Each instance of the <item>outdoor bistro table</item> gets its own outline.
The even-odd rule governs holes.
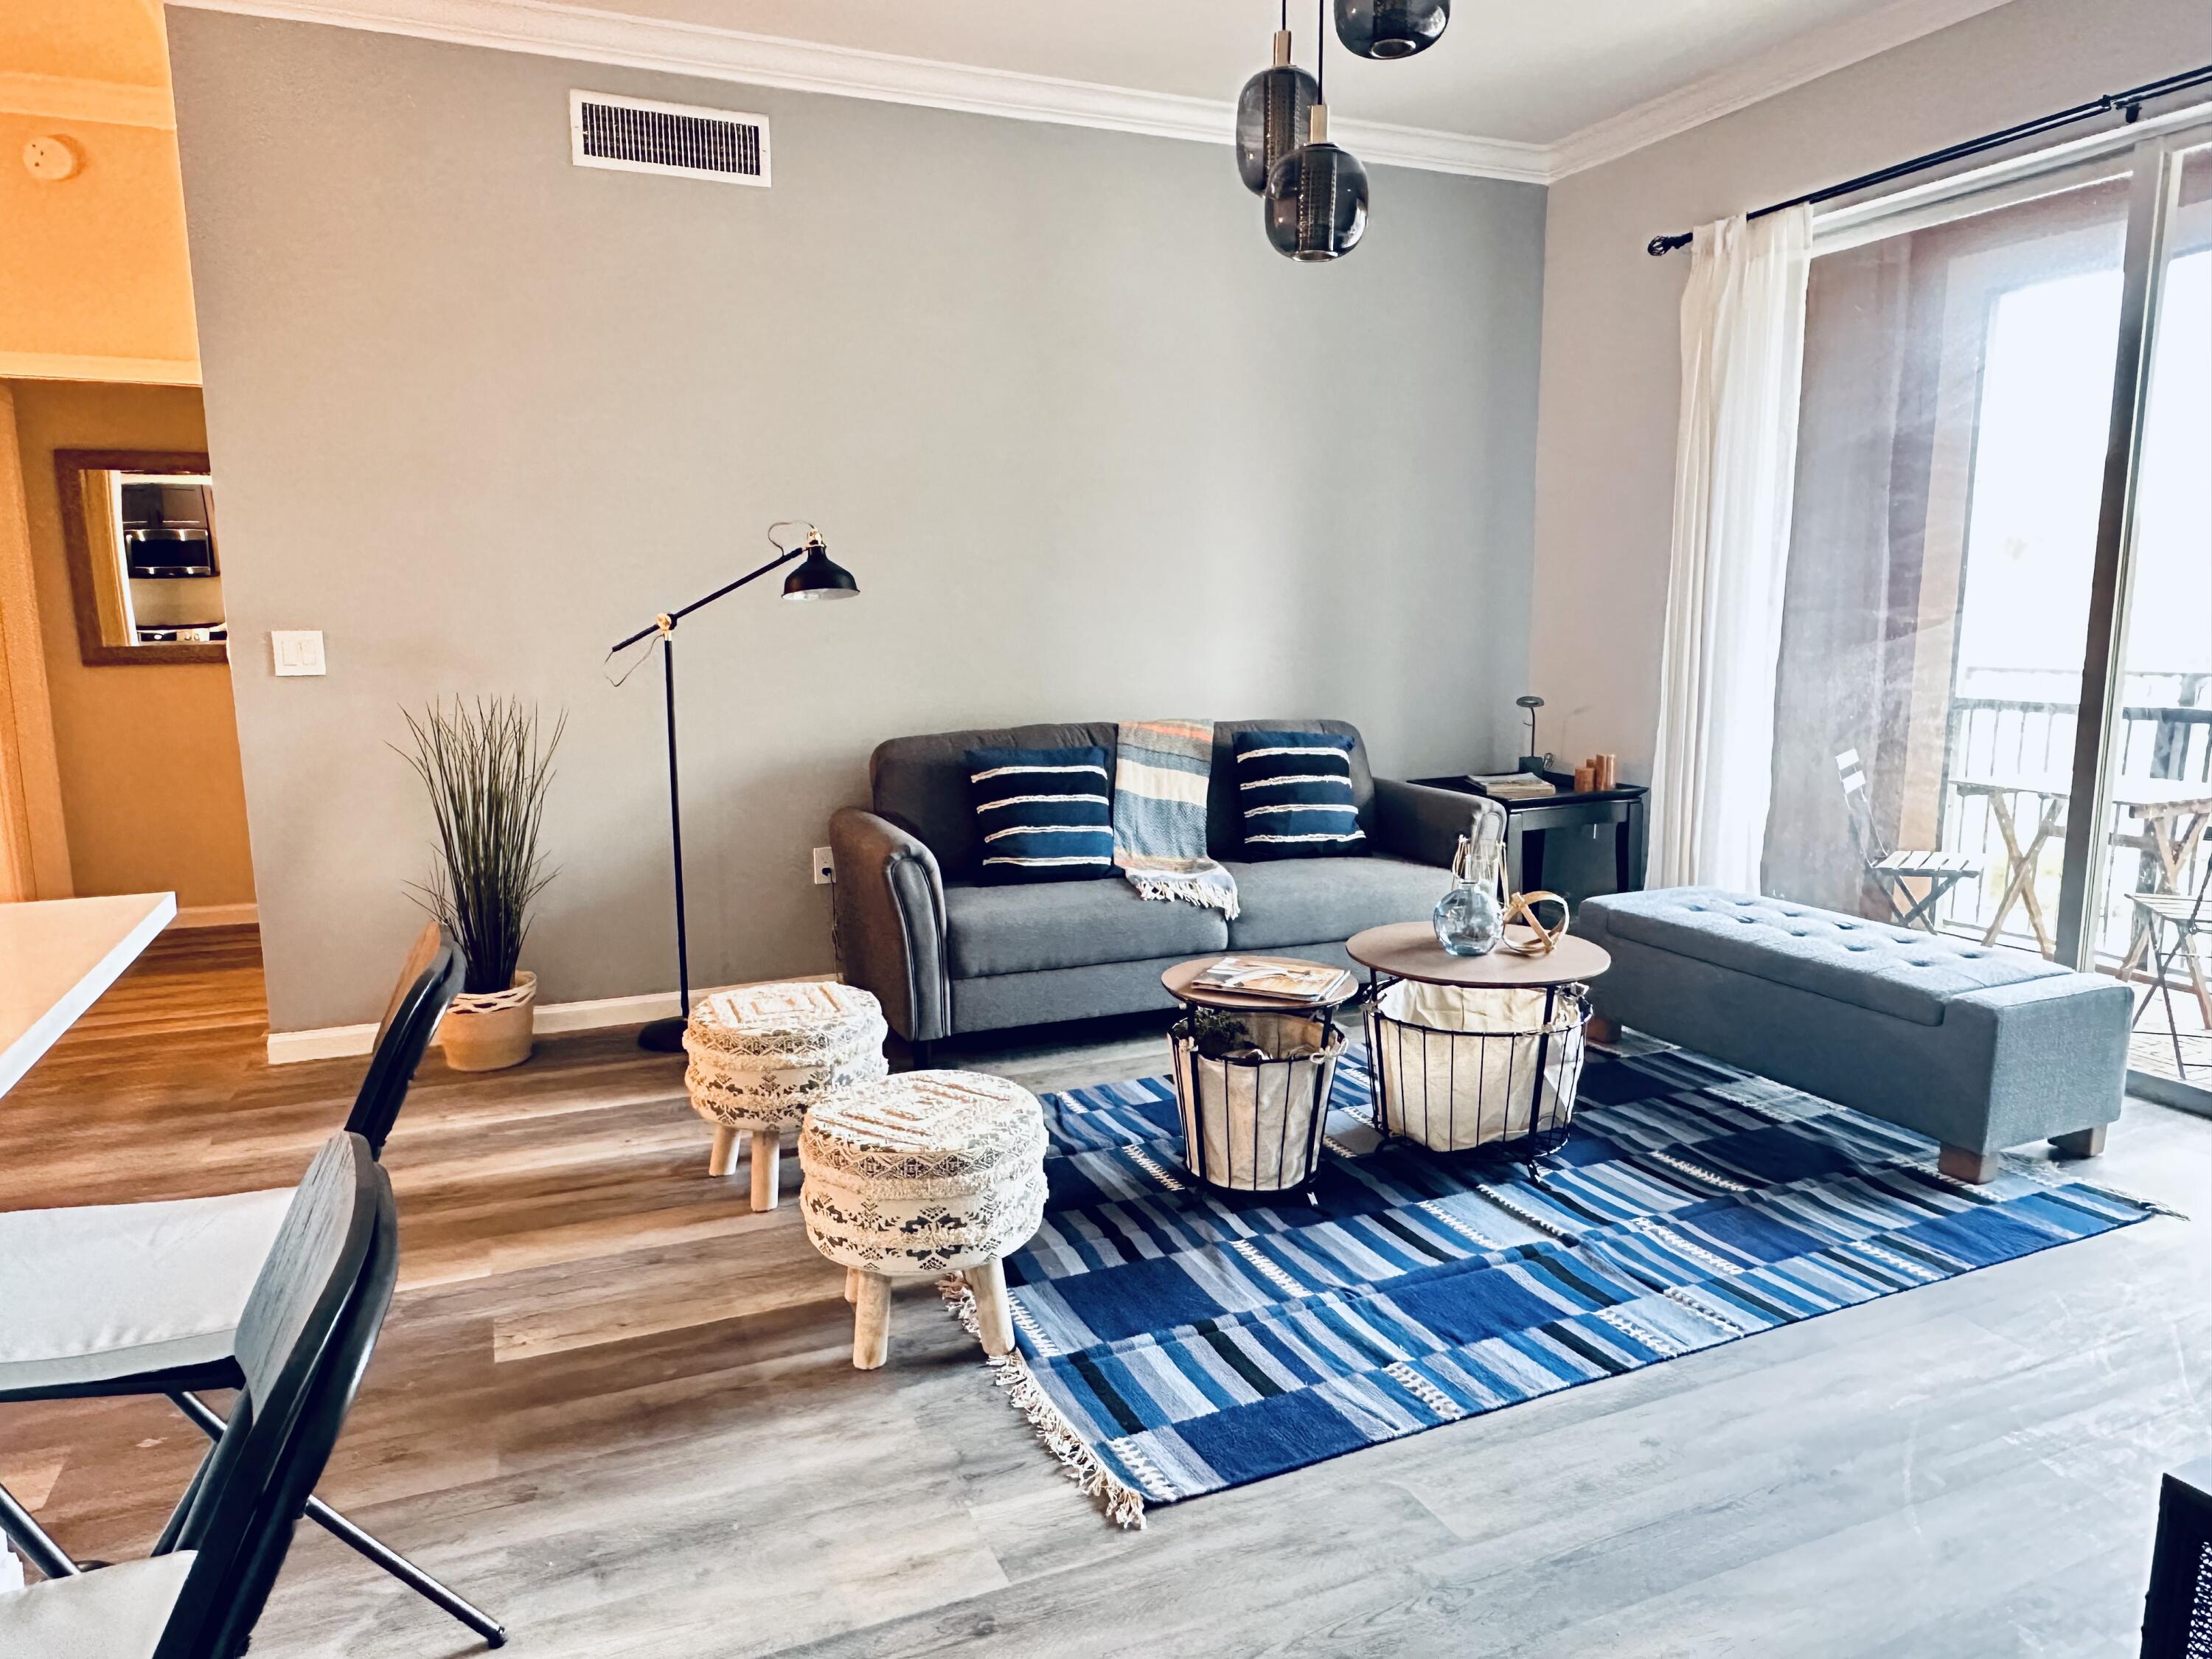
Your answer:
[[[1980,796],[1988,799],[2004,847],[2008,869],[2007,886],[1983,939],[1984,945],[1995,945],[2005,920],[2016,904],[2024,906],[2041,955],[2052,957],[2056,948],[2035,888],[2035,873],[2042,850],[2053,836],[2063,833],[2072,778],[2060,774],[2028,774],[1979,779],[1953,779],[1953,786],[1961,797]],[[2115,780],[2111,793],[2116,808],[2146,826],[2142,839],[2120,839],[2119,843],[2146,847],[2158,857],[2154,891],[2180,891],[2184,871],[2212,824],[2212,783],[2130,775]],[[2014,799],[2031,795],[2039,801],[2033,830],[2023,845]],[[2147,948],[2149,935],[2139,928],[2118,973],[2124,979]]]
[[[1583,983],[1610,968],[1610,953],[1589,940],[1566,934],[1548,954],[1523,955],[1501,948],[1480,957],[1458,957],[1443,951],[1430,923],[1414,921],[1366,929],[1347,942],[1347,954],[1370,970],[1369,1063],[1377,1132],[1448,1152],[1482,1148],[1522,1158],[1531,1166],[1565,1141],[1570,1128],[1582,1065],[1588,1006]],[[1401,981],[1468,990],[1540,993],[1540,1012],[1532,1019],[1499,1029],[1437,1027],[1389,1012],[1389,992]],[[1506,939],[1522,943],[1534,938],[1533,929],[1507,927]],[[1462,1103],[1471,1104],[1471,1122],[1462,1122]],[[1435,1109],[1439,1073],[1444,1104]]]

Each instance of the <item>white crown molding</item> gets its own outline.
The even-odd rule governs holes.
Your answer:
[[[169,0],[172,4],[289,21],[315,22],[416,38],[788,89],[1206,143],[1228,143],[1233,132],[1233,106],[1228,102],[923,59],[550,3],[549,0]],[[1548,177],[1548,153],[1543,146],[1347,119],[1335,123],[1338,135],[1367,162],[1531,182]]]
[[[0,71],[0,112],[60,120],[173,130],[174,119],[170,92],[167,87],[53,76],[21,71]]]
[[[2008,0],[1894,0],[1873,13],[1814,29],[1735,65],[1571,133],[1550,147],[1548,180],[1556,181],[1619,158],[1989,10]]]

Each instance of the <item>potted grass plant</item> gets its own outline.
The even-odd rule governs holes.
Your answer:
[[[402,751],[428,790],[437,832],[437,857],[429,882],[416,888],[416,897],[459,944],[468,961],[465,981],[444,1017],[440,1036],[448,1065],[459,1071],[488,1071],[520,1064],[532,1052],[536,977],[519,965],[536,902],[554,873],[545,864],[538,845],[544,805],[566,715],[543,732],[536,707],[517,699],[480,699],[470,704],[457,698],[450,707],[433,703],[420,716],[406,714],[414,751]]]

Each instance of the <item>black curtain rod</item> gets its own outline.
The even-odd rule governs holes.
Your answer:
[[[1759,209],[1747,216],[1753,220],[1799,204],[1817,204],[2027,138],[2119,111],[2128,125],[2139,119],[2144,102],[2212,83],[2212,65],[2206,65],[2096,99],[2046,116],[1952,145],[1832,185]],[[1647,252],[1655,258],[1691,245],[1692,234],[1656,235],[1647,245]]]

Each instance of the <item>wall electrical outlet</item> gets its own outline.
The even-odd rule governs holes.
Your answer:
[[[835,882],[836,874],[832,849],[827,847],[818,847],[812,849],[811,862],[813,884],[830,884]]]

